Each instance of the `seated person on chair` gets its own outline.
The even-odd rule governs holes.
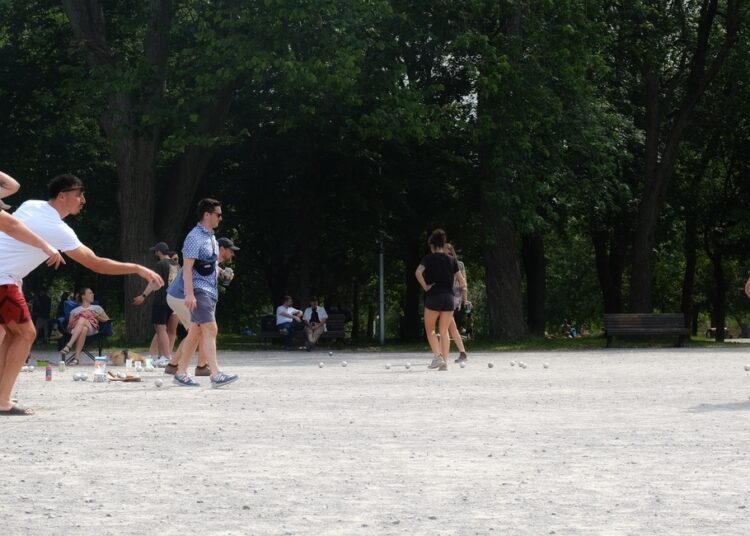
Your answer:
[[[75,344],[75,356],[70,362],[70,364],[77,365],[80,361],[80,355],[83,349],[85,342],[87,336],[95,335],[99,330],[99,323],[109,320],[109,318],[102,307],[98,305],[93,305],[94,297],[93,291],[89,288],[82,288],[76,296],[76,300],[80,305],[71,311],[69,318],[67,330],[71,335],[70,339],[60,352],[62,359],[66,359],[67,355],[72,351],[71,349]]]
[[[297,329],[301,329],[303,312],[293,307],[293,300],[291,296],[285,296],[283,304],[278,307],[276,311],[276,327],[285,337],[284,341],[286,350],[292,348],[294,332]]]
[[[306,340],[305,344],[307,351],[311,351],[312,347],[316,344],[321,335],[326,331],[326,323],[328,316],[324,308],[318,304],[318,299],[315,297],[310,297],[310,306],[305,311],[302,318],[305,325]]]

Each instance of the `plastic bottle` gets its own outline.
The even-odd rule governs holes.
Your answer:
[[[51,381],[52,379],[52,367],[50,363],[48,362],[46,366],[45,373],[45,381]]]
[[[59,371],[61,372],[65,372],[66,369],[65,358],[63,357],[62,356],[59,362]]]

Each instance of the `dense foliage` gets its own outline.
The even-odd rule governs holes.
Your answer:
[[[198,1],[0,0],[0,168],[22,181],[22,192],[10,202],[43,196],[45,182],[60,172],[76,172],[87,184],[88,207],[72,224],[86,243],[103,255],[149,264],[148,246],[164,239],[176,248],[195,221],[195,201],[209,195],[225,201],[223,234],[234,238],[242,249],[236,261],[237,279],[221,299],[219,314],[223,329],[258,328],[258,319],[289,293],[301,307],[310,295],[322,296],[326,306],[353,311],[353,336],[370,336],[378,311],[378,256],[384,252],[388,337],[419,338],[421,293],[413,275],[433,227],[444,227],[467,267],[478,332],[492,338],[513,338],[556,330],[563,320],[596,328],[604,311],[683,311],[693,325],[747,325],[750,308],[741,290],[748,271],[750,137],[748,7],[742,0],[623,1],[543,0],[318,0]],[[27,280],[27,289],[89,285],[126,324],[128,338],[142,341],[148,334],[148,311],[129,305],[142,282],[96,276],[70,264],[57,275],[41,267]]]

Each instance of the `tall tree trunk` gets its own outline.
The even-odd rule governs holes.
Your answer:
[[[690,210],[686,215],[684,247],[685,265],[682,288],[681,309],[685,319],[686,326],[690,327],[691,333],[695,332],[696,327],[692,325],[693,319],[693,296],[697,258],[697,229],[696,218]]]
[[[400,323],[401,338],[405,341],[418,341],[421,337],[421,328],[422,324],[420,314],[420,299],[422,290],[414,275],[414,273],[421,259],[420,253],[423,248],[422,242],[415,237],[410,239],[406,242],[404,277],[405,286],[404,305],[404,313]]]
[[[351,337],[354,341],[359,340],[360,328],[360,286],[358,278],[356,276],[352,282],[352,324]]]
[[[599,229],[590,231],[595,254],[595,262],[600,289],[602,293],[604,313],[621,313],[623,309],[622,296],[623,255],[619,245],[611,246],[609,238],[609,231]]]
[[[117,168],[120,186],[118,201],[121,215],[120,240],[122,255],[125,260],[148,266],[153,264],[153,255],[148,252],[148,244],[155,243],[153,220],[156,209],[154,193],[156,148],[152,140],[137,140],[124,141],[116,148]],[[125,278],[124,297],[125,339],[132,342],[143,342],[150,338],[153,330],[150,320],[150,309],[133,305],[132,298],[140,294],[146,286],[146,282],[139,277],[131,275]]]
[[[544,239],[540,233],[536,232],[523,234],[523,260],[526,277],[527,307],[529,333],[538,336],[545,336],[545,304],[546,282],[546,265]]]
[[[505,220],[499,222],[496,211],[483,202],[483,225],[488,231],[485,235],[483,242],[487,304],[489,315],[489,335],[494,339],[517,339],[526,334],[523,311],[522,281],[519,254],[520,245],[514,226]]]
[[[715,337],[716,342],[723,342],[725,338],[726,299],[727,285],[723,265],[723,256],[720,251],[715,251],[711,258],[715,284],[715,289],[713,303],[712,317],[714,320],[712,326],[716,328]]]

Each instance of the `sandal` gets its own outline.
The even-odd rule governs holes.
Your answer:
[[[0,410],[0,416],[33,416],[35,413],[33,409],[29,408],[16,404],[14,404],[10,409],[6,410]]]

